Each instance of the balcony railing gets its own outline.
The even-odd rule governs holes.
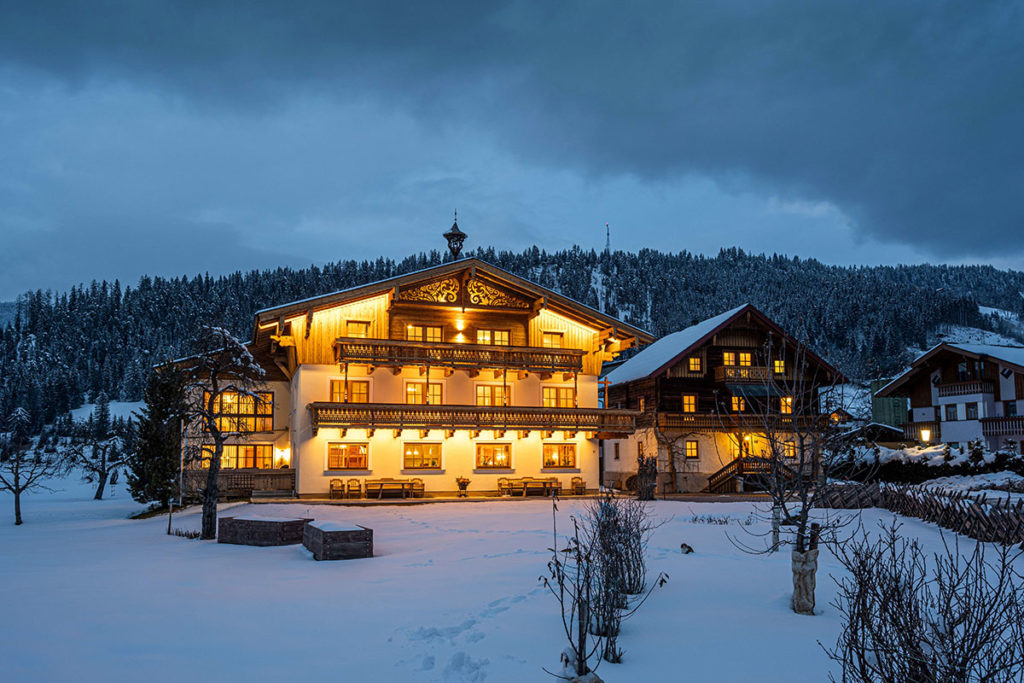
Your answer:
[[[787,373],[773,373],[769,368],[761,366],[719,366],[715,368],[715,381],[720,382],[768,382],[774,380],[791,379]]]
[[[774,430],[784,431],[796,428],[807,429],[813,426],[815,422],[825,425],[826,421],[825,415],[818,418],[811,416],[796,416],[743,414],[659,413],[658,420],[660,429],[707,431],[764,431],[769,427]]]
[[[280,469],[222,469],[218,475],[218,488],[222,496],[249,496],[254,491],[279,491],[283,493],[294,491],[295,485],[295,470],[288,468]],[[184,470],[184,492],[188,495],[194,495],[206,488],[208,469],[196,469]]]
[[[909,441],[916,441],[937,442],[941,441],[941,422],[935,421],[920,421],[916,422],[908,422],[903,424],[904,438]]]
[[[938,395],[941,397],[958,396],[974,394],[989,394],[994,393],[994,386],[991,381],[981,380],[973,380],[960,382],[942,384],[938,385]]]
[[[1024,417],[1020,416],[1013,417],[990,417],[981,419],[983,435],[987,437],[1012,436],[1024,437]]]
[[[433,342],[414,342],[393,340],[340,338],[335,341],[335,354],[338,362],[363,363],[372,365],[401,367],[407,365],[444,367],[456,369],[504,369],[539,373],[580,372],[585,352],[581,350]]]
[[[308,404],[314,435],[319,428],[416,429],[475,430],[483,429],[516,430],[579,431],[606,434],[627,435],[634,432],[639,411],[578,408],[555,408],[512,406],[500,407],[461,405],[420,405],[317,402]]]

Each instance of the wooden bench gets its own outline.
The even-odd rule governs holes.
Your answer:
[[[545,478],[523,477],[521,478],[504,479],[504,484],[505,488],[502,489],[503,482],[499,479],[499,490],[510,495],[520,495],[524,497],[528,495],[540,495],[549,496],[553,492],[560,491],[560,483],[557,478]]]
[[[387,494],[396,494],[402,498],[406,498],[415,493],[417,488],[416,483],[412,480],[388,478],[369,480],[364,481],[365,496],[369,498],[374,496],[378,499],[382,499]],[[420,485],[422,488],[422,481]]]

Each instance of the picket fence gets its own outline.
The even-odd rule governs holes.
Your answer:
[[[1010,498],[961,492],[948,492],[915,486],[882,484],[877,483],[835,485],[820,489],[815,495],[814,507],[842,509],[882,508],[904,516],[914,517],[981,541],[1007,544],[1019,544],[1024,550],[1024,497],[1014,503]]]

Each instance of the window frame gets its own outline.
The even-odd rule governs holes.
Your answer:
[[[410,471],[420,471],[435,472],[444,470],[444,453],[443,442],[437,441],[420,441],[403,441],[402,446],[402,469]],[[406,450],[410,446],[437,446],[436,466],[410,466],[408,460],[409,455]],[[422,455],[419,460],[425,460],[428,456]]]
[[[221,468],[235,470],[267,470],[278,469],[274,467],[275,451],[273,443],[244,443],[242,444],[224,444],[221,459]],[[238,467],[239,457],[239,451],[243,448],[253,448],[253,467]],[[213,454],[212,444],[203,444],[202,450],[210,455],[203,458],[204,469],[209,469],[209,461]],[[257,463],[265,460],[269,465],[261,468]],[[265,450],[266,455],[258,455],[259,450]],[[227,463],[230,456],[231,464]],[[229,456],[229,449],[233,455]]]
[[[438,387],[438,400],[436,403],[431,400],[428,404],[428,399],[426,387],[427,383],[426,380],[405,380],[403,387],[403,395],[404,405],[443,405],[445,390],[444,392],[443,380],[431,381],[429,384],[431,388]],[[411,402],[408,400],[410,395],[409,387],[414,385],[424,387],[422,393],[424,397],[422,401],[416,402]]]
[[[785,359],[774,359],[773,362],[773,373],[777,375],[785,374],[786,370],[785,365]]]
[[[476,442],[474,450],[474,470],[489,471],[501,471],[513,469],[513,461],[512,446],[511,442]],[[501,465],[481,465],[481,448],[491,448],[493,447],[500,447],[504,448],[507,459],[507,464]]]
[[[444,327],[440,325],[414,324],[407,324],[406,329],[406,341],[425,343],[442,343],[444,340]],[[436,335],[431,334],[432,331],[436,331]],[[431,336],[436,336],[436,339],[432,339]],[[416,330],[416,334],[410,334]]]
[[[978,420],[980,415],[980,407],[978,402],[965,402],[965,420]]]
[[[697,394],[682,394],[682,413],[697,413]]]
[[[688,372],[696,372],[698,373],[703,371],[702,366],[702,358],[699,356],[690,356],[688,359]]]
[[[950,422],[959,421],[958,412],[958,408],[956,403],[945,404],[944,417],[944,421]]]
[[[541,407],[548,408],[572,408],[576,407],[577,396],[574,388],[570,386],[568,387],[557,385],[542,385],[541,390]],[[555,391],[555,400],[553,405],[550,406],[546,395],[549,390]],[[562,405],[563,399],[562,392],[568,392],[569,401],[567,405]]]
[[[372,378],[349,378],[348,383],[349,385],[357,383],[366,385],[366,401],[340,400],[335,400],[335,393],[334,388],[336,383],[341,384],[345,389],[345,399],[349,393],[349,388],[345,384],[346,380],[342,377],[331,377],[328,381],[328,393],[331,402],[340,403],[372,403]]]
[[[732,412],[736,413],[745,412],[746,410],[746,406],[745,397],[739,396],[731,396],[731,406]]]
[[[221,409],[214,414],[219,429],[223,433],[235,433],[248,434],[274,431],[274,421],[275,391],[260,391],[252,392],[258,397],[252,397],[247,394],[235,391],[223,391],[215,398],[215,409]],[[253,402],[253,412],[244,412],[223,413],[224,397],[229,396],[240,397],[235,406],[242,406],[242,398],[251,398]],[[252,420],[252,428],[241,428],[242,420]],[[210,391],[204,391],[204,406],[209,404]],[[203,432],[209,433],[208,425],[204,419],[203,424]],[[267,412],[260,412],[264,407]]]
[[[366,320],[346,320],[346,337],[352,338],[365,339],[369,339],[372,325],[372,321]],[[364,334],[352,334],[352,325],[364,325],[365,327]]]
[[[574,470],[578,469],[578,445],[573,442],[546,442],[542,444],[542,457],[541,466],[542,470]],[[571,448],[572,454],[572,460],[571,464],[548,464],[547,457],[547,450],[550,446],[559,448],[566,447]],[[559,460],[561,459],[561,455],[559,455]]]
[[[738,367],[752,367],[753,356],[752,352],[738,352]]]
[[[565,348],[564,344],[565,338],[565,332],[563,331],[551,330],[541,331],[541,348],[558,349]],[[552,345],[548,343],[550,337],[552,340],[557,339],[559,345]]]
[[[476,343],[481,345],[498,346],[511,346],[511,328],[477,328],[476,333]],[[499,333],[504,336],[505,341],[501,342],[496,341]],[[481,334],[487,334],[487,341],[481,341]]]
[[[695,439],[688,439],[684,441],[684,458],[687,460],[692,460],[699,459],[700,455],[699,450],[699,442]],[[691,446],[692,448],[692,455],[691,452]]]
[[[792,415],[794,408],[794,397],[790,396],[783,396],[779,398],[780,403],[779,404],[780,414],[785,415]]]
[[[329,440],[325,445],[325,471],[371,471],[371,451],[369,441],[347,441]],[[364,466],[360,467],[347,466],[336,467],[332,467],[331,456],[331,446],[340,446],[345,448],[352,447],[363,447],[365,451],[362,457],[364,458]],[[344,456],[346,463],[350,456]]]
[[[502,407],[512,405],[511,396],[512,386],[503,384],[490,382],[479,382],[474,384],[474,405],[484,407]],[[480,403],[480,389],[491,389],[490,403]],[[502,394],[501,398],[502,402],[497,402],[495,394],[499,392]]]

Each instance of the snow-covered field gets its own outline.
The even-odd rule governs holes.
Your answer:
[[[132,522],[125,517],[138,509],[119,485],[112,500],[91,501],[90,490],[71,480],[61,483],[62,492],[28,496],[23,527],[11,526],[10,496],[0,497],[0,658],[3,680],[14,681],[344,680],[363,681],[552,681],[540,667],[556,668],[564,644],[555,602],[537,582],[545,570],[551,538],[551,505],[542,500],[371,507],[286,505],[234,506],[232,511],[358,523],[375,529],[374,559],[316,563],[301,546],[262,548],[223,545],[165,536],[166,516]],[[839,629],[828,572],[838,572],[836,561],[823,553],[818,584],[818,617],[797,616],[788,609],[790,579],[787,553],[759,557],[739,551],[725,533],[753,542],[746,530],[763,531],[763,525],[739,526],[754,509],[751,503],[697,503],[659,501],[653,512],[669,521],[654,533],[649,567],[672,578],[624,627],[620,642],[627,652],[624,664],[602,664],[597,672],[609,683],[642,680],[822,682],[830,666],[817,641],[831,645]],[[939,531],[917,520],[905,520],[904,532],[919,536],[928,548],[939,549]],[[693,515],[729,516],[729,525],[694,524]],[[175,520],[178,528],[198,529],[197,510]],[[863,515],[869,528],[892,515],[871,509]],[[561,501],[562,524],[582,503]],[[682,541],[694,546],[695,554],[681,555]]]

